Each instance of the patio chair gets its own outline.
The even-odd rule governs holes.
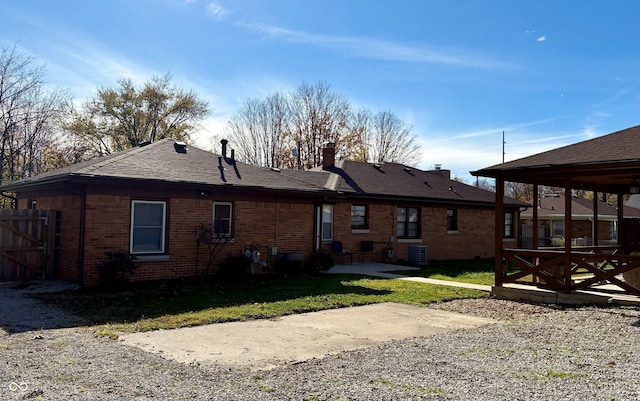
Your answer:
[[[350,259],[350,264],[353,264],[353,253],[350,251],[344,249],[343,244],[341,241],[333,241],[332,246],[332,251],[336,256],[336,260],[338,256],[342,258],[342,264],[344,264],[345,255],[346,257],[347,255]]]
[[[365,255],[369,254],[373,255],[373,262],[377,262],[376,253],[374,246],[374,241],[370,241],[366,240],[368,241],[361,241],[360,250],[360,252],[362,256],[362,262],[366,261],[365,260]]]

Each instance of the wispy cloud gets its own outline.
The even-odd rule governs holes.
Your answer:
[[[495,69],[516,68],[519,67],[512,63],[491,58],[485,55],[458,49],[442,49],[425,46],[415,46],[389,41],[359,37],[330,35],[311,33],[262,24],[249,24],[239,23],[238,25],[254,33],[260,34],[266,39],[277,39],[289,42],[342,49],[366,58],[391,61],[442,64],[473,68]]]
[[[445,142],[458,141],[461,139],[469,139],[502,134],[502,132],[516,132],[525,128],[542,125],[557,121],[562,119],[565,117],[554,117],[545,119],[526,122],[494,127],[451,135],[450,134],[442,135],[443,139],[437,142]]]
[[[536,40],[536,41],[541,42],[542,42],[546,41],[547,37],[546,39],[546,35],[545,35],[538,37]]]
[[[213,3],[208,4],[207,9],[206,9],[208,14],[219,20],[220,20],[232,13],[232,11],[224,7],[220,4],[215,2]]]

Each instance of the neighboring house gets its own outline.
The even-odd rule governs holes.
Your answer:
[[[538,213],[538,247],[559,246],[564,245],[565,231],[565,200],[564,195],[556,194],[548,194],[539,198],[537,203]],[[572,222],[572,245],[577,246],[593,246],[593,242],[595,226],[594,211],[594,201],[573,196],[571,204]],[[610,245],[617,244],[618,222],[617,206],[606,202],[598,202],[598,237],[599,245]],[[521,213],[521,246],[528,249],[532,248],[532,239],[533,209],[529,208]],[[631,218],[640,217],[640,209],[624,206],[624,217]]]
[[[625,206],[631,207],[636,209],[640,209],[640,194],[633,194],[635,195],[630,195],[628,199],[624,203]]]
[[[133,275],[134,280],[169,279],[211,273],[226,256],[252,250],[255,261],[251,271],[260,272],[272,269],[276,259],[294,254],[305,259],[314,249],[329,248],[336,239],[355,252],[355,261],[366,256],[373,260],[408,260],[410,246],[426,246],[430,259],[493,258],[495,194],[451,180],[447,170],[423,171],[396,164],[371,164],[342,161],[335,162],[335,148],[326,147],[323,168],[316,171],[282,170],[252,166],[236,161],[233,150],[227,152],[227,142],[223,140],[221,156],[169,139],[4,185],[0,189],[3,194],[15,193],[18,207],[60,211],[60,237],[56,276],[85,285],[95,285],[99,279],[96,266],[105,260],[105,252],[127,252],[136,256],[139,266]],[[504,226],[506,241],[516,241],[518,210],[522,203],[507,199],[504,206],[508,222]],[[362,241],[366,241],[373,253],[359,253]],[[209,263],[210,256],[215,256],[214,263]]]

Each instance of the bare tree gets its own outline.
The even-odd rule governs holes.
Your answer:
[[[389,162],[400,163],[410,165],[416,165],[420,159],[420,146],[417,141],[417,137],[412,131],[412,127],[401,120],[395,114],[390,111],[382,111],[374,114],[371,120],[371,126],[365,142],[365,147],[367,150],[367,161],[372,162]]]
[[[531,184],[512,182],[505,182],[505,195],[511,198],[525,202],[533,203],[533,185]]]
[[[130,79],[119,80],[117,88],[100,88],[95,97],[86,101],[81,110],[75,112],[74,117],[65,127],[70,133],[91,144],[91,149],[94,155],[103,155],[137,146],[142,143],[168,138],[188,140],[191,132],[195,129],[195,125],[208,114],[208,104],[198,98],[194,92],[181,89],[171,85],[171,76],[168,74],[161,77],[155,77],[145,83],[142,88],[136,88]]]
[[[348,131],[347,122],[351,106],[345,97],[332,90],[327,82],[319,82],[313,85],[303,82],[291,96],[292,128],[294,141],[300,144],[300,158],[305,168],[311,168],[320,165],[322,161],[322,149],[325,144],[330,142],[335,143],[337,148],[340,149],[340,142]],[[337,157],[342,156],[337,153]]]
[[[275,93],[264,100],[254,99],[247,100],[241,109],[232,116],[226,129],[227,134],[238,151],[238,157],[248,163],[268,167],[283,167],[290,162],[291,154],[290,150],[294,145],[290,133],[290,108],[285,95],[281,93]]]
[[[58,141],[58,128],[62,118],[69,105],[69,96],[67,92],[59,89],[45,91],[44,67],[36,65],[34,57],[18,52],[15,45],[12,49],[3,48],[0,55],[0,179],[10,181],[25,178],[41,172],[45,169],[46,151]]]
[[[326,82],[310,84],[304,82],[289,94],[279,93],[268,96],[265,100],[249,99],[231,118],[225,131],[239,151],[239,157],[246,162],[262,166],[295,168],[299,164],[305,169],[319,166],[322,161],[322,149],[329,141],[335,144],[337,158],[345,158],[356,161],[373,162],[387,161],[415,165],[419,161],[420,147],[411,127],[389,111],[374,113],[368,109],[362,108],[354,111],[345,97],[332,90]],[[298,157],[294,156],[293,149],[298,150]]]

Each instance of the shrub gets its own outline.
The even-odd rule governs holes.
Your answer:
[[[107,259],[96,267],[101,280],[102,284],[108,286],[112,286],[122,284],[128,281],[128,275],[134,271],[137,267],[135,256],[125,252],[106,252]]]
[[[325,249],[320,249],[315,251],[310,255],[305,264],[305,271],[310,274],[327,271],[334,266],[336,261],[335,256],[333,253]]]

